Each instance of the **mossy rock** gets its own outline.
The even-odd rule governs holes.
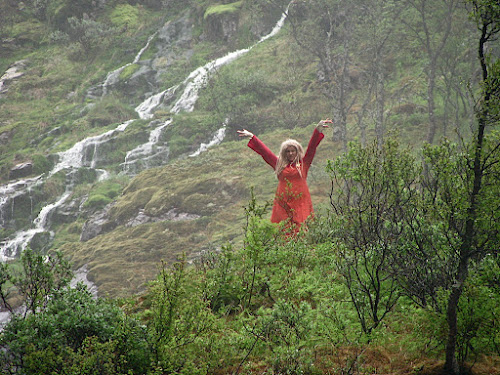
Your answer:
[[[243,3],[243,1],[238,1],[233,3],[227,4],[221,4],[213,5],[208,7],[204,14],[204,19],[206,19],[211,16],[232,13],[239,11]]]
[[[148,203],[156,192],[158,191],[159,187],[149,187],[141,189],[129,194],[118,202],[116,205],[111,208],[110,213],[110,217],[112,221],[116,221],[122,223],[135,216],[139,210],[144,208]]]
[[[215,197],[211,195],[206,194],[194,193],[185,198],[180,207],[181,211],[193,214],[197,214],[203,216],[213,214],[216,210],[216,204],[214,203]]]
[[[99,194],[91,196],[86,202],[85,201],[84,208],[98,209],[102,208],[112,201],[109,197]]]
[[[130,64],[122,70],[119,77],[121,81],[125,81],[131,77],[140,67],[138,64]]]

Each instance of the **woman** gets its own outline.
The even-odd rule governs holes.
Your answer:
[[[278,157],[259,139],[253,134],[245,129],[238,131],[240,137],[246,137],[250,138],[248,146],[262,156],[263,159],[274,169],[279,181],[275,197],[271,218],[271,222],[275,223],[286,222],[286,226],[297,232],[303,222],[313,214],[313,208],[308,186],[306,181],[309,168],[315,155],[316,149],[319,144],[324,137],[323,130],[328,127],[327,123],[333,123],[328,119],[319,122],[315,128],[305,153],[301,145],[295,140],[289,139],[282,143]]]

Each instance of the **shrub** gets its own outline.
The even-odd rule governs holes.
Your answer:
[[[132,28],[136,27],[138,23],[139,13],[138,9],[128,4],[120,4],[115,7],[110,16],[111,23],[115,26],[119,28]]]
[[[37,175],[48,172],[52,168],[53,164],[51,161],[44,156],[39,154],[35,154],[32,158],[33,164],[33,173]]]
[[[84,206],[85,208],[98,209],[102,208],[106,205],[111,202],[112,199],[103,195],[99,194],[97,194],[92,196],[85,202]]]
[[[89,60],[95,56],[94,52],[99,47],[103,48],[106,44],[102,42],[111,34],[111,29],[99,22],[86,18],[79,19],[75,17],[68,18],[69,27],[68,34],[71,41],[77,43],[80,48],[77,58],[85,57]]]

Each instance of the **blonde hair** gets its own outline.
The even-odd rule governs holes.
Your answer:
[[[293,146],[297,151],[296,159],[291,162],[297,164],[302,161],[304,156],[304,152],[303,148],[300,143],[293,139],[286,139],[281,145],[275,169],[275,172],[277,176],[282,172],[289,163],[286,157],[286,150],[289,146]],[[301,166],[297,168],[301,177],[302,175],[301,170]]]

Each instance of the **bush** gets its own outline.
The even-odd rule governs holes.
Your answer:
[[[32,156],[33,166],[33,173],[37,175],[49,172],[52,167],[53,167],[53,163],[46,157],[44,155],[36,154]]]
[[[112,201],[112,199],[103,195],[99,194],[97,194],[92,196],[85,202],[84,206],[85,208],[98,209],[102,208]]]
[[[105,25],[99,22],[86,18],[79,19],[75,17],[68,18],[69,27],[68,34],[71,41],[78,44],[80,50],[77,56],[79,58],[84,57],[91,60],[95,55],[95,51],[98,47],[103,48],[105,47],[105,39],[111,34],[112,30]]]
[[[76,288],[62,289],[54,293],[45,311],[35,314],[30,314],[26,318],[16,317],[9,322],[0,336],[0,344],[3,349],[3,370],[24,374],[48,374],[65,367],[65,374],[128,374],[129,369],[135,373],[145,373],[150,360],[145,331],[133,320],[124,318],[123,312],[113,304],[102,299],[95,299],[83,284],[79,284]]]
[[[132,28],[136,27],[138,23],[139,13],[138,9],[128,4],[118,4],[112,12],[110,16],[111,23],[116,27],[120,28]]]

